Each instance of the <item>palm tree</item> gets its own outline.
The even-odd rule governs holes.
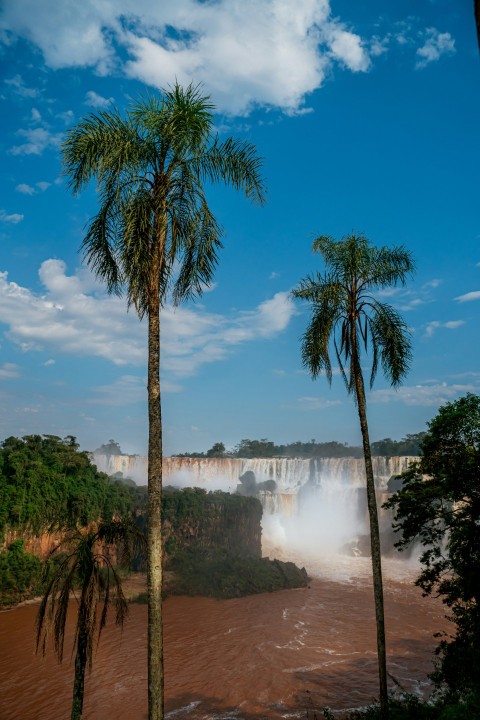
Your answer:
[[[407,277],[415,269],[410,253],[402,247],[394,248],[375,248],[364,236],[352,234],[339,241],[322,235],[313,242],[313,251],[322,254],[326,268],[325,274],[305,277],[292,292],[293,297],[308,300],[312,305],[312,317],[303,338],[302,349],[303,363],[315,379],[323,369],[330,384],[333,378],[329,350],[331,343],[348,391],[354,396],[360,421],[366,474],[367,498],[370,522],[371,549],[376,617],[381,709],[383,718],[388,716],[388,704],[383,593],[379,528],[372,460],[367,419],[365,391],[361,357],[363,351],[372,350],[370,384],[372,388],[377,371],[379,359],[385,376],[394,387],[398,386],[408,370],[411,357],[411,345],[407,328],[403,320],[393,307],[375,298],[372,292],[405,284]]]
[[[260,173],[261,163],[252,144],[229,138],[221,142],[214,133],[213,106],[197,87],[190,85],[185,89],[176,84],[161,97],[151,96],[133,102],[124,119],[117,110],[89,115],[68,133],[63,146],[64,167],[74,193],[79,192],[92,179],[96,181],[100,205],[99,213],[91,220],[83,243],[84,257],[89,265],[113,293],[126,292],[129,305],[133,304],[140,318],[148,316],[148,405],[149,427],[148,463],[148,692],[149,720],[161,720],[163,716],[163,690],[162,571],[161,503],[162,489],[162,433],[160,379],[160,310],[170,296],[175,303],[201,294],[203,288],[211,282],[221,244],[221,230],[207,203],[203,186],[207,182],[222,181],[245,193],[249,199],[263,204],[264,188]]]
[[[121,579],[108,552],[108,546],[114,545],[117,562],[128,567],[135,555],[144,550],[145,540],[133,521],[125,520],[100,521],[95,531],[78,528],[67,531],[63,539],[50,553],[49,559],[59,554],[59,561],[52,573],[50,562],[45,564],[45,578],[49,576],[37,616],[36,637],[36,648],[45,655],[49,631],[53,627],[55,653],[61,663],[63,656],[65,629],[70,596],[80,584],[77,621],[73,644],[76,648],[75,667],[71,720],[82,720],[85,672],[88,665],[91,670],[93,655],[93,643],[96,632],[99,640],[106,622],[110,605],[114,606],[116,623],[123,626],[128,610],[128,605],[123,593]],[[104,602],[99,620],[97,611],[99,602]]]

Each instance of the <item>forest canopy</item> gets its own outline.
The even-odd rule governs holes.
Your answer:
[[[122,515],[132,508],[132,493],[126,486],[112,480],[105,474],[97,471],[96,466],[91,463],[87,453],[80,451],[75,438],[69,435],[63,439],[53,435],[28,435],[22,438],[9,437],[0,444],[0,537],[8,528],[17,528],[34,532],[68,526],[85,525],[100,518],[107,519],[117,514]]]

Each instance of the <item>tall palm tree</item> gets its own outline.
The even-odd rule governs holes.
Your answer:
[[[407,277],[415,269],[410,253],[402,247],[390,249],[386,247],[376,248],[364,236],[352,234],[339,241],[322,235],[313,242],[313,251],[322,254],[326,268],[325,273],[307,277],[292,291],[293,297],[308,300],[312,305],[312,317],[303,338],[301,359],[315,379],[323,369],[330,384],[332,379],[332,369],[329,349],[332,344],[348,392],[354,396],[360,421],[365,463],[368,508],[370,521],[371,549],[376,616],[381,708],[383,717],[387,717],[388,713],[385,630],[380,540],[376,497],[366,409],[366,402],[362,364],[362,351],[372,350],[370,384],[372,388],[377,371],[379,359],[385,376],[392,386],[398,386],[408,370],[411,357],[411,345],[406,324],[394,308],[374,297],[374,291],[405,284]]]
[[[110,292],[126,292],[129,305],[133,304],[140,318],[148,316],[148,404],[149,426],[148,464],[148,688],[149,720],[161,720],[163,716],[163,675],[161,499],[162,491],[162,435],[160,377],[160,310],[169,297],[176,303],[201,293],[203,287],[211,282],[221,243],[221,230],[207,203],[204,183],[222,181],[245,193],[248,198],[261,204],[264,200],[264,188],[260,174],[261,162],[253,145],[230,138],[220,141],[215,135],[213,121],[214,107],[197,86],[190,85],[185,89],[176,84],[160,97],[150,96],[132,103],[125,118],[116,110],[89,115],[68,133],[63,146],[64,167],[74,193],[78,192],[93,179],[97,182],[100,210],[90,223],[83,243],[84,257],[97,276],[105,281]]]
[[[60,662],[63,658],[65,628],[70,597],[80,584],[77,619],[74,641],[76,648],[74,681],[71,720],[82,720],[85,672],[88,665],[91,670],[93,655],[93,643],[96,632],[99,639],[107,620],[109,606],[114,605],[116,624],[122,625],[128,612],[128,605],[123,593],[121,578],[105,546],[115,545],[116,560],[119,564],[129,566],[137,551],[144,552],[145,539],[132,520],[101,521],[95,529],[88,530],[77,528],[67,531],[63,539],[50,553],[49,558],[61,554],[59,561],[47,583],[37,616],[36,641],[37,653],[40,648],[45,656],[49,631],[53,627],[55,651]],[[98,603],[103,601],[103,607],[98,619]],[[50,564],[46,563],[46,576],[50,575]]]

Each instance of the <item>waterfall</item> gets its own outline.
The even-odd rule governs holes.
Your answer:
[[[355,552],[362,553],[360,541],[368,535],[368,518],[366,501],[364,460],[350,457],[301,459],[297,458],[197,458],[171,457],[163,459],[164,487],[170,484],[179,487],[200,487],[210,490],[236,491],[241,476],[248,472],[253,473],[257,484],[269,481],[275,482],[275,490],[259,489],[257,493],[264,509],[262,524],[264,533],[271,543],[301,551],[305,547],[317,547],[327,554],[348,546]],[[93,452],[92,460],[100,470],[112,475],[118,472],[140,484],[147,484],[147,457],[132,455],[103,455]],[[386,498],[388,479],[404,472],[415,458],[406,456],[396,457],[378,457],[372,459],[379,506]],[[391,525],[390,518],[380,511],[380,526],[386,533]]]

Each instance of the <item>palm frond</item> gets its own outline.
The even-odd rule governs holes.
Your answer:
[[[401,317],[390,305],[380,303],[369,293],[375,289],[403,284],[415,268],[410,253],[403,248],[374,248],[365,236],[352,233],[338,242],[328,236],[320,236],[313,242],[313,251],[322,254],[326,269],[323,275],[319,273],[305,277],[292,292],[293,297],[309,301],[312,306],[312,317],[302,342],[302,359],[305,366],[309,367],[314,378],[325,365],[329,341],[333,343],[342,376],[349,392],[355,394],[354,367],[360,367],[361,347],[367,353],[371,348],[373,353],[370,383],[372,387],[380,363],[387,379],[396,387],[408,371],[411,355],[411,346],[408,329]]]
[[[371,318],[372,340],[373,345],[380,348],[380,355],[383,372],[388,381],[395,387],[399,385],[409,370],[412,353],[410,335],[407,325],[396,310],[388,304],[375,301],[374,306],[374,311]],[[375,378],[371,377],[371,385]]]
[[[107,555],[97,552],[96,546],[116,544],[121,561],[130,563],[137,552],[145,554],[146,540],[131,518],[122,520],[113,520],[109,522],[100,522],[96,531],[81,532],[77,529],[67,533],[62,542],[53,549],[53,555],[68,547],[68,552],[55,569],[46,587],[38,611],[36,623],[36,649],[45,654],[49,632],[52,628],[55,653],[61,663],[63,655],[66,623],[71,594],[78,579],[81,583],[74,647],[79,641],[80,635],[86,639],[87,660],[91,666],[93,651],[93,641],[96,631],[98,638],[107,620],[108,610],[112,603],[112,595],[110,584],[112,577],[114,585],[113,603],[115,607],[117,624],[121,624],[126,617],[128,608],[122,588],[121,578]],[[98,603],[103,599],[103,607],[99,623],[97,624]],[[105,581],[102,571],[105,567],[109,570]]]
[[[117,236],[117,226],[119,221],[118,212],[115,201],[111,199],[110,201],[102,205],[97,215],[91,220],[81,247],[83,258],[95,275],[106,283],[108,292],[121,295],[123,279],[118,261],[115,245]]]
[[[336,356],[341,376],[344,382],[348,392],[350,392],[351,383],[349,377],[346,372],[344,364],[344,357],[342,357],[342,353],[340,348],[338,346],[337,339],[334,335],[333,342]],[[330,382],[331,385],[331,379]]]
[[[108,183],[114,177],[124,172],[126,168],[138,168],[145,160],[143,146],[134,126],[127,120],[123,120],[117,108],[97,114],[92,113],[67,132],[62,148],[64,172],[69,178],[69,184],[75,195],[93,179],[102,184]]]
[[[392,248],[382,247],[375,250],[375,254],[372,265],[364,281],[367,288],[378,288],[395,287],[399,285],[404,286],[408,278],[413,275],[415,268],[413,259],[411,253],[403,247],[398,247]]]
[[[182,252],[180,258],[180,270],[173,291],[174,304],[178,304],[186,299],[201,295],[204,287],[211,283],[218,260],[218,250],[222,248],[221,238],[221,230],[214,216],[205,202],[189,219],[188,223],[184,226],[178,222],[176,226],[176,232],[182,246]]]
[[[79,192],[91,179],[97,182],[100,207],[96,216],[90,221],[82,247],[85,259],[96,275],[106,282],[108,291],[120,294],[126,289],[128,304],[134,304],[141,319],[155,304],[152,299],[159,294],[161,307],[172,287],[177,302],[200,293],[203,286],[211,281],[221,246],[221,229],[206,202],[203,185],[207,181],[222,181],[245,193],[249,199],[262,203],[266,195],[261,172],[262,162],[251,143],[231,139],[221,142],[214,135],[214,106],[200,85],[191,84],[184,88],[176,83],[159,95],[149,94],[132,103],[123,119],[117,109],[89,115],[68,132],[62,148],[64,169],[74,193]],[[174,277],[180,264],[179,277]]]
[[[248,142],[229,137],[223,143],[216,139],[210,149],[200,155],[191,157],[190,163],[196,174],[203,180],[215,182],[222,181],[236,189],[245,192],[246,197],[261,205],[265,202],[266,191],[264,182],[261,176],[261,172],[263,165],[263,159],[258,156],[254,145]]]

